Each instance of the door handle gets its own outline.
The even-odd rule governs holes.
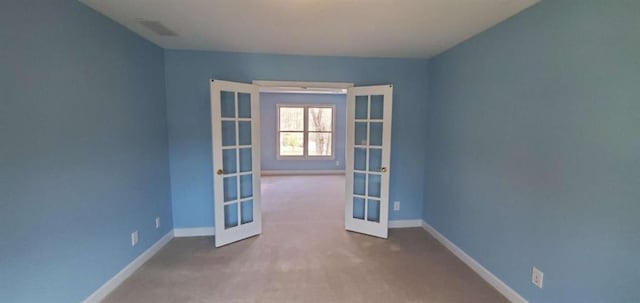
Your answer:
[[[387,167],[381,167],[381,170],[379,170],[383,173],[386,173],[387,171]]]
[[[218,175],[223,175],[224,173],[223,169],[218,169],[216,173]]]

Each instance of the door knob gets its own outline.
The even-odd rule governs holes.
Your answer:
[[[224,173],[225,172],[221,169],[218,169],[216,173],[218,174],[216,175],[223,175]]]
[[[381,171],[382,173],[386,173],[387,171],[387,167],[381,167]]]

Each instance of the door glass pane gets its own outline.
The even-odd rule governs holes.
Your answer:
[[[372,94],[371,99],[370,119],[383,119],[383,115],[384,97],[383,95],[373,95]]]
[[[364,220],[365,216],[365,199],[357,197],[353,197],[353,218],[360,219]]]
[[[368,195],[371,197],[380,197],[381,179],[381,175],[369,174],[368,177]]]
[[[222,121],[222,146],[234,146],[236,141],[235,121]]]
[[[280,156],[304,156],[304,148],[303,133],[285,132],[280,132]]]
[[[279,118],[279,131],[304,131],[304,107],[280,107]]]
[[[367,119],[368,113],[368,96],[356,96],[355,99],[356,104],[355,105],[355,119]]]
[[[251,197],[253,193],[252,174],[246,174],[248,175],[244,175],[240,176],[240,197],[242,198],[246,198]]]
[[[237,226],[238,224],[238,205],[237,203],[233,203],[224,206],[224,223],[225,229]]]
[[[368,221],[379,222],[380,220],[380,200],[368,199],[367,202],[367,219]]]
[[[362,173],[354,173],[353,189],[353,193],[357,195],[365,195],[365,186],[366,174]]]
[[[382,144],[382,122],[371,122],[370,125],[370,140],[369,144],[373,146],[381,146]]]
[[[233,92],[226,91],[222,91],[220,92],[221,104],[221,117],[226,118],[235,118],[235,93]]]
[[[249,200],[241,202],[241,224],[244,224],[253,222],[253,200]]]
[[[354,153],[354,169],[356,170],[365,171],[366,169],[366,149],[364,148],[355,148]]]
[[[313,156],[332,156],[332,138],[331,133],[308,133],[308,155]]]
[[[241,118],[251,118],[251,95],[248,93],[238,93],[238,117]]]
[[[355,125],[355,140],[354,144],[357,145],[367,145],[367,123],[365,122],[356,122]]]
[[[239,127],[239,145],[251,145],[251,122],[245,121],[240,121],[239,123],[238,121]]]
[[[235,200],[237,199],[237,178],[236,176],[233,176],[229,177],[224,177],[223,182],[223,192],[224,200],[225,202]]]
[[[382,149],[376,148],[370,148],[369,151],[369,171],[374,172],[379,172],[381,171],[381,167]]]
[[[223,155],[223,168],[224,174],[236,173],[236,149],[234,148],[232,149],[227,149],[222,151]]]
[[[241,148],[240,150],[239,148],[240,166],[240,172],[247,172],[252,170],[252,155],[251,148]]]

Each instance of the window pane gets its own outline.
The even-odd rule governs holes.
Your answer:
[[[236,122],[232,121],[222,121],[222,146],[232,146],[236,144]]]
[[[279,131],[304,131],[304,108],[300,107],[280,107],[279,112]]]
[[[247,172],[252,170],[252,152],[251,148],[240,148],[239,151],[240,172]]]
[[[328,108],[308,107],[308,131],[332,132],[332,119],[333,115],[332,112],[332,108]]]
[[[225,229],[226,229],[237,226],[238,224],[238,204],[236,203],[232,203],[234,204],[229,204],[224,206],[224,223]]]
[[[373,95],[369,98],[371,98],[371,102],[370,106],[371,108],[370,115],[370,119],[383,119],[384,97],[384,95]]]
[[[236,176],[232,176],[230,177],[225,177],[223,180],[223,190],[224,202],[235,200],[236,200],[238,195],[237,190],[237,178]]]
[[[239,91],[238,96],[238,117],[241,118],[251,118],[251,95],[247,93],[240,93]]]
[[[233,92],[226,91],[222,91],[220,92],[221,104],[221,117],[228,118],[235,118],[235,93]]]
[[[380,201],[378,200],[372,199],[368,199],[367,202],[367,221],[379,222],[380,220]]]
[[[367,119],[368,117],[368,96],[356,96],[355,98],[356,102],[355,109],[355,119]]]
[[[238,124],[239,131],[238,132],[239,137],[238,139],[239,143],[237,144],[242,145],[251,145],[251,122],[245,121],[239,121]]]
[[[302,132],[280,132],[280,156],[304,156],[303,137],[304,137]]]
[[[331,133],[308,133],[308,155],[313,156],[332,156],[332,142]]]
[[[236,157],[236,149],[234,148],[232,149],[226,149],[222,151],[223,155],[223,168],[224,174],[227,174],[236,173],[236,166],[237,162]]]
[[[249,200],[241,202],[241,224],[245,224],[253,222],[253,200]]]
[[[353,200],[353,206],[352,217],[357,219],[361,219],[364,220],[365,214],[365,200],[364,198],[354,197]]]

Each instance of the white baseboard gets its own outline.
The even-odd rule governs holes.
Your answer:
[[[423,221],[419,219],[415,220],[390,220],[388,223],[388,228],[404,228],[421,227],[423,223]]]
[[[215,233],[215,228],[213,227],[197,227],[195,228],[175,228],[174,231],[174,236],[177,237],[186,237],[207,236],[213,236]]]
[[[150,247],[141,254],[110,279],[83,301],[83,303],[88,303],[99,302],[105,298],[110,293],[121,284],[139,268],[169,242],[173,237],[173,230],[171,230]]]
[[[197,227],[193,228],[174,228],[174,237],[186,237],[207,236],[211,236],[215,235],[215,227]],[[421,227],[423,222],[424,221],[417,219],[419,220],[393,220],[389,221],[389,228],[400,228]]]
[[[425,221],[423,221],[422,227],[461,260],[503,295],[510,301],[516,303],[528,303],[528,301],[487,269],[452,242]]]
[[[291,175],[344,175],[346,171],[342,170],[262,170],[261,173],[262,176],[270,176]]]

